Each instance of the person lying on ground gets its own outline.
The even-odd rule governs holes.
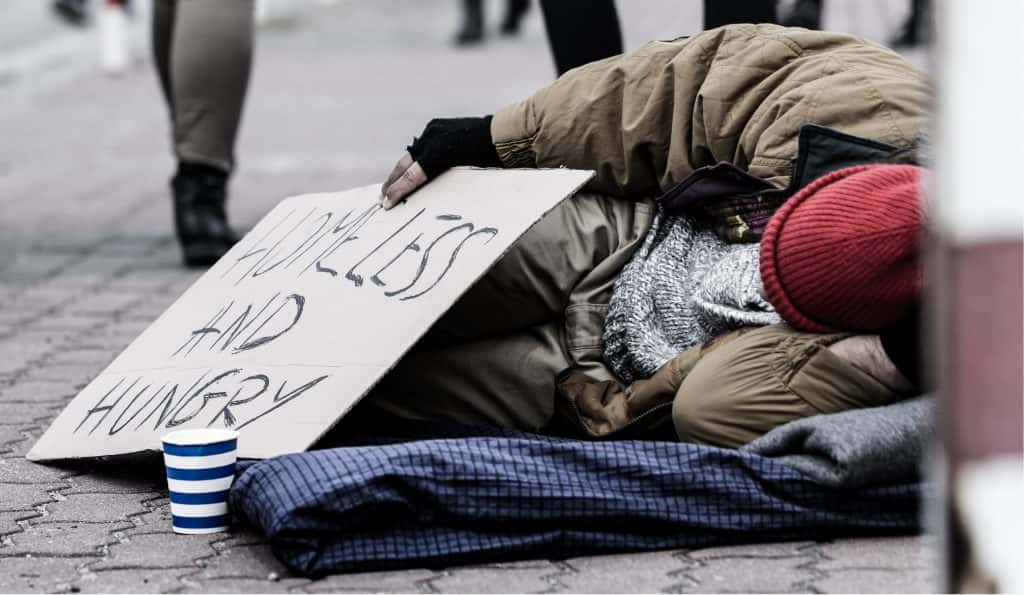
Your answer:
[[[782,308],[776,286],[760,287],[766,257],[759,243],[777,208],[806,192],[789,221],[802,221],[849,195],[860,197],[865,223],[878,224],[864,232],[887,234],[885,210],[892,204],[919,215],[918,168],[904,164],[847,168],[892,159],[910,162],[927,115],[931,92],[923,74],[893,51],[848,35],[764,25],[732,25],[673,41],[649,43],[636,51],[576,68],[528,98],[486,117],[432,120],[404,154],[382,187],[381,206],[398,209],[421,186],[456,164],[486,167],[565,167],[594,170],[597,175],[586,191],[561,204],[522,237],[482,280],[472,287],[345,420],[362,429],[391,427],[397,420],[438,421],[595,436],[673,438],[722,446],[738,446],[790,420],[809,415],[883,404],[920,392],[874,334],[907,323],[920,279],[885,308],[882,325],[859,328],[825,325],[809,329],[789,325],[793,308]],[[855,291],[842,291],[842,276],[815,278],[811,286],[860,312],[874,308]],[[812,270],[835,268],[852,242],[845,235],[825,234],[829,251],[803,251],[821,260]],[[814,245],[814,225],[782,225],[780,235]],[[887,260],[862,262],[861,286],[886,276]],[[800,258],[784,259],[787,276],[803,270]],[[897,259],[914,263],[916,242]],[[793,300],[817,300],[806,290]],[[899,238],[917,234],[900,227]]]

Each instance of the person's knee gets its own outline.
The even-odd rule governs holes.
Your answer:
[[[729,372],[721,366],[700,362],[680,384],[673,401],[672,417],[677,435],[681,441],[685,442],[727,447],[740,446],[744,441],[737,441],[736,433],[729,422],[738,415],[731,400],[726,383],[722,382],[723,375]]]
[[[727,447],[738,447],[754,439],[775,426],[806,412],[797,397],[788,390],[778,373],[778,368],[786,363],[787,353],[782,345],[792,332],[782,327],[770,326],[735,335],[728,341],[713,348],[701,358],[680,384],[673,403],[673,421],[680,441]]]
[[[823,413],[832,413],[860,406],[883,404],[892,400],[890,390],[830,352],[823,342],[825,335],[798,332],[782,325],[772,325],[749,332],[704,355],[680,384],[673,403],[673,420],[679,440],[725,447],[738,447],[792,420]]]

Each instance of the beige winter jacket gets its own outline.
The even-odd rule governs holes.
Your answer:
[[[849,35],[767,25],[731,25],[673,41],[649,43],[634,52],[596,62],[571,71],[527,99],[501,109],[494,116],[491,131],[500,158],[506,167],[567,167],[596,170],[597,177],[590,188],[618,196],[649,197],[663,193],[698,168],[726,160],[781,189],[789,183],[801,124],[814,123],[898,147],[910,146],[925,123],[931,92],[924,75],[894,51]]]

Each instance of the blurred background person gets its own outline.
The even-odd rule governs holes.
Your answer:
[[[711,29],[730,24],[747,23],[777,23],[776,8],[777,0],[704,0],[704,30]]]
[[[54,0],[52,6],[56,15],[69,24],[77,26],[82,26],[86,24],[89,18],[88,5],[88,0]]]
[[[88,25],[93,15],[90,8],[91,0],[54,0],[52,6],[54,13],[62,20],[68,24],[76,26],[83,26]],[[112,4],[123,8],[126,13],[130,15],[132,10],[132,5],[131,0],[105,0],[108,5]]]
[[[623,53],[623,39],[614,0],[542,0],[540,4],[549,43],[558,75],[578,66]]]
[[[542,0],[540,3],[550,46],[559,76],[578,66],[623,53],[623,38],[614,0]],[[735,23],[776,23],[776,0],[704,0],[704,30]]]
[[[577,66],[622,53],[623,49],[622,35],[615,7],[614,0],[547,0],[539,3],[552,54],[558,75]],[[463,0],[463,25],[456,35],[455,42],[458,46],[474,45],[483,41],[486,34],[483,0]],[[511,36],[518,35],[522,21],[530,6],[529,0],[507,0],[505,15],[500,26],[500,33]]]
[[[889,42],[893,47],[912,47],[920,45],[928,41],[930,30],[928,24],[930,16],[929,0],[912,0],[910,14],[904,22],[898,35]]]
[[[785,26],[797,27],[801,27],[809,29],[820,29],[822,18],[822,4],[823,0],[796,0],[793,6],[782,22]]]
[[[482,42],[485,36],[485,25],[483,0],[463,0],[463,25],[454,38],[457,45],[468,45]],[[506,0],[506,11],[500,27],[501,33],[505,35],[515,35],[519,33],[521,20],[529,9],[529,0]]]
[[[540,7],[553,59],[559,76],[578,66],[623,53],[623,36],[614,0],[540,0]],[[708,29],[735,23],[776,23],[776,0],[704,0],[704,28]],[[464,0],[464,25],[455,38],[458,45],[467,45],[481,41],[484,36],[483,0]],[[528,0],[509,0],[501,31],[506,34],[517,34],[521,20],[529,7]]]
[[[889,45],[895,47],[914,47],[925,43],[928,38],[929,0],[911,0],[909,14],[902,24],[896,36],[889,40]],[[823,0],[797,0],[782,21],[785,26],[800,27],[811,29],[822,29]]]
[[[171,120],[174,153],[179,166],[171,181],[176,233],[186,266],[210,266],[231,248],[238,238],[227,222],[225,207],[228,179],[235,165],[234,149],[248,84],[253,52],[254,0],[154,0],[153,47],[155,64]]]

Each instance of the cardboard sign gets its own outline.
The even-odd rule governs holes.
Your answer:
[[[27,455],[33,461],[120,454],[159,449],[159,437],[172,430],[187,428],[230,428],[240,431],[239,457],[261,458],[305,450],[340,419],[480,276],[533,224],[592,177],[592,172],[569,170],[483,170],[458,168],[441,176],[390,212],[378,207],[379,185],[339,193],[304,195],[284,200],[125,350],[67,406]]]

